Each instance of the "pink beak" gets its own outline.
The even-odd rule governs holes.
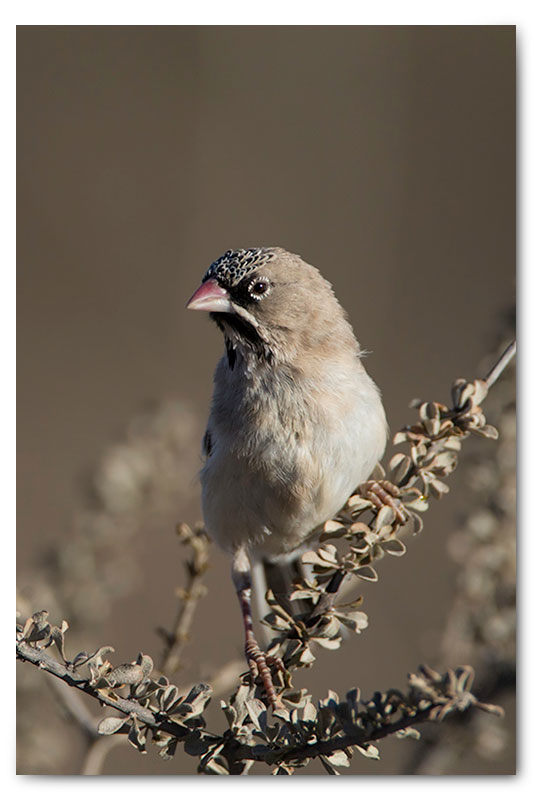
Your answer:
[[[224,312],[228,313],[233,310],[230,301],[228,293],[223,287],[221,287],[215,279],[211,278],[204,282],[195,292],[187,303],[186,308],[192,310],[199,310],[215,312]]]

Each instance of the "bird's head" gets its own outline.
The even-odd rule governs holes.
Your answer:
[[[290,359],[336,336],[348,337],[353,345],[353,335],[329,283],[322,277],[318,270],[305,262],[298,256],[278,247],[229,250],[209,266],[200,286],[187,303],[187,309],[208,311],[224,334],[227,346],[241,352],[245,357],[250,354],[266,361]]]

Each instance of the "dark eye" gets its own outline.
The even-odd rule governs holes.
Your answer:
[[[258,278],[251,282],[248,288],[249,293],[255,298],[259,298],[265,295],[269,291],[270,287],[270,281],[266,278]]]

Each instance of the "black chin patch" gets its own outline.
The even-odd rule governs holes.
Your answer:
[[[260,358],[270,362],[272,357],[272,352],[266,343],[258,333],[254,326],[247,321],[235,314],[217,312],[213,312],[209,315],[215,321],[219,328],[223,331],[225,326],[233,330],[240,338],[246,342],[256,354]],[[228,363],[232,369],[235,362],[235,351],[232,347],[233,353],[231,357],[227,345]]]

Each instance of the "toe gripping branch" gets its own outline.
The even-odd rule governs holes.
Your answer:
[[[251,604],[252,585],[251,580],[251,566],[247,555],[243,548],[239,548],[234,554],[232,566],[232,575],[240,605],[245,631],[245,654],[253,679],[259,678],[263,684],[268,702],[272,707],[277,708],[284,707],[275,689],[272,674],[272,669],[281,672],[285,671],[282,660],[278,657],[266,655],[261,649],[254,634]]]
[[[399,490],[394,484],[387,480],[382,479],[380,480],[370,480],[361,484],[358,489],[358,493],[372,502],[379,511],[383,507],[388,506],[394,510],[397,519],[400,524],[405,525],[408,520],[408,513],[401,502]]]
[[[273,708],[284,707],[277,693],[273,683],[272,670],[283,672],[284,668],[282,660],[278,657],[265,654],[260,648],[253,632],[250,601],[251,590],[246,597],[243,591],[239,596],[245,629],[245,654],[253,679],[259,678],[263,684],[268,702]]]

